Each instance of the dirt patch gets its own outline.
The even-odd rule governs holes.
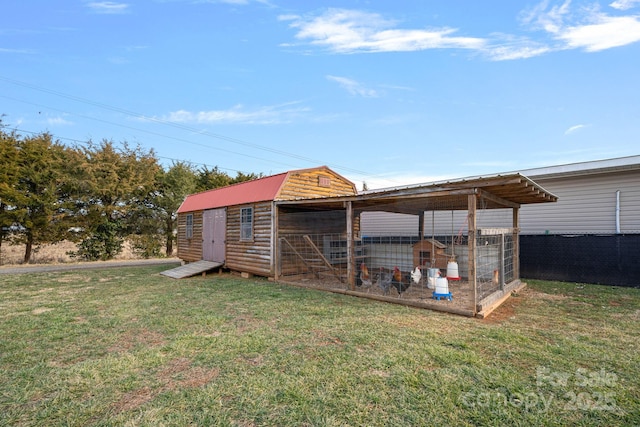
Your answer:
[[[138,330],[134,329],[129,331],[120,338],[117,343],[112,346],[107,350],[110,352],[124,352],[129,351],[139,345],[143,345],[147,347],[157,347],[165,344],[165,340],[162,334],[146,329]]]
[[[142,405],[150,401],[154,398],[157,393],[149,387],[142,387],[144,388],[137,389],[125,394],[120,400],[113,405],[115,412],[118,413],[122,412],[136,409]]]
[[[68,275],[56,278],[56,282],[61,283],[85,283],[90,281],[91,279],[85,276],[78,274],[71,274],[73,275]]]
[[[339,339],[340,338],[333,337],[325,333],[321,330],[314,330],[313,333],[315,337],[318,341],[315,345],[322,346],[337,345],[339,346],[344,345],[344,342]]]
[[[160,387],[152,388],[146,386],[132,391],[123,395],[121,399],[112,405],[113,409],[117,413],[134,410],[150,401],[163,392],[172,391],[184,388],[196,388],[207,384],[219,375],[219,369],[215,368],[195,367],[191,365],[191,360],[187,358],[179,358],[170,361],[157,373],[156,377],[160,383]]]
[[[525,298],[529,298],[531,291],[527,288],[526,288],[514,295],[512,295],[508,298],[498,307],[481,321],[484,323],[502,323],[515,317],[516,315],[517,307]]]
[[[55,310],[52,308],[44,307],[40,307],[33,310],[32,309],[32,314],[37,315],[43,314],[44,313],[49,312]]]
[[[373,369],[369,371],[369,374],[373,376],[377,376],[383,378],[388,378],[391,376],[389,372],[376,369]]]
[[[550,294],[531,290],[527,290],[528,294],[529,293],[528,297],[545,301],[563,301],[568,299],[569,297],[567,295],[559,294]]]
[[[191,366],[191,360],[184,358],[180,358],[170,362],[158,375],[158,378],[165,383],[164,389],[172,391],[181,388],[195,388],[203,386],[219,375],[219,368],[214,368],[210,369],[203,367],[195,366]]]
[[[264,360],[264,356],[260,354],[260,355],[253,357],[244,356],[242,357],[242,361],[252,366],[258,366],[262,365]]]

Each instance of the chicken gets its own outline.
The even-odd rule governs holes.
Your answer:
[[[380,273],[377,278],[376,285],[382,290],[383,294],[384,295],[388,295],[390,290],[390,288],[393,278],[392,274],[386,273],[382,267],[380,269]]]
[[[356,285],[359,287],[363,286],[367,287],[371,287],[372,283],[367,266],[363,261],[360,266],[360,272],[356,279]]]
[[[421,270],[419,266],[416,266],[414,270],[411,273],[411,281],[417,285],[421,283],[422,275]]]
[[[393,271],[391,284],[395,287],[398,292],[399,296],[409,288],[411,284],[410,275],[403,275],[399,268],[396,266]]]

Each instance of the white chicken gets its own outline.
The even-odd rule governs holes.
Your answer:
[[[416,266],[414,270],[411,273],[411,279],[416,285],[421,283],[422,275],[421,270],[419,266]]]

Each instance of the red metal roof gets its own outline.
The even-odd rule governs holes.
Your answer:
[[[271,200],[275,200],[282,186],[287,178],[288,172],[270,176],[215,189],[187,196],[178,210],[179,213],[191,212],[201,210],[218,208],[230,206]]]

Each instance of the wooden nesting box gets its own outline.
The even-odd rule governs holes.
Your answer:
[[[430,239],[425,240],[421,240],[413,245],[413,260],[414,266],[420,266],[426,268],[433,268],[446,269],[448,260],[451,257],[445,253],[446,245],[436,240]]]

